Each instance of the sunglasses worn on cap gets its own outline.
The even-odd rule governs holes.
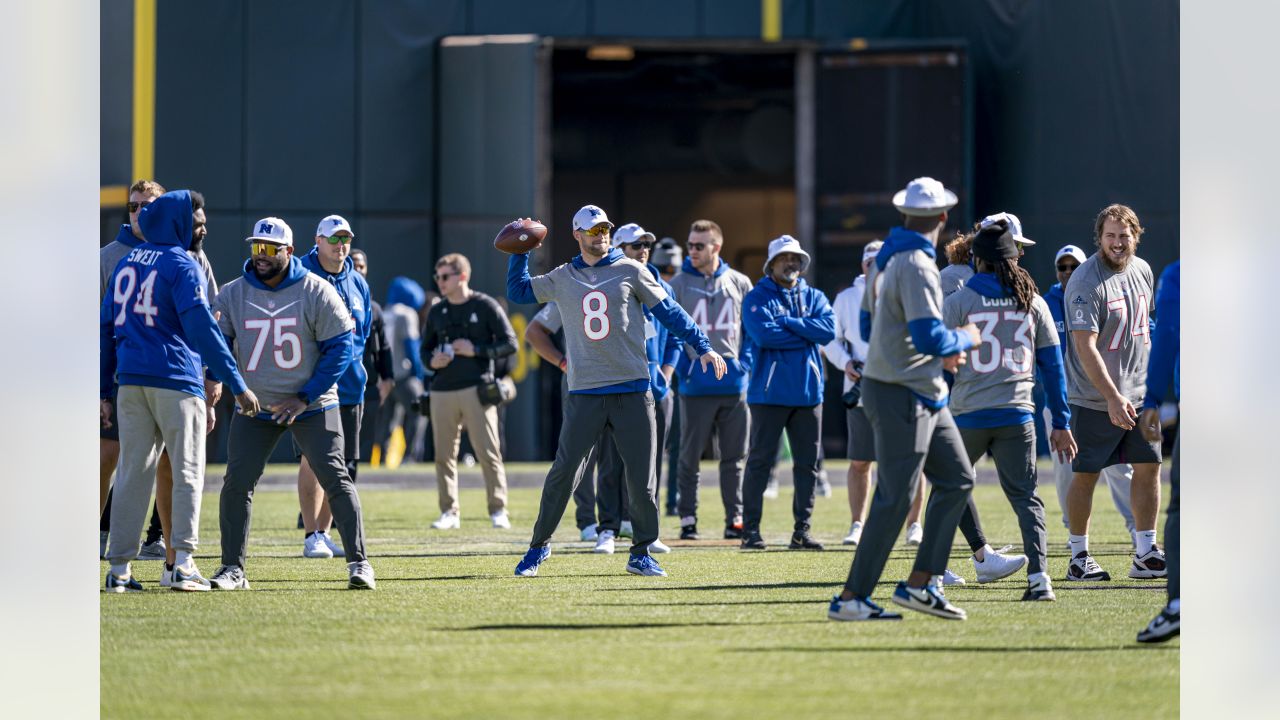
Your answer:
[[[133,213],[140,211],[140,209],[149,205],[153,201],[149,200],[144,202],[128,202],[127,204],[128,212]]]
[[[591,237],[596,237],[609,234],[610,230],[609,226],[605,225],[599,225],[589,229],[580,231]]]
[[[340,243],[345,244],[349,244],[353,241],[353,237],[349,236],[332,235],[327,237],[328,244],[335,245]]]
[[[1058,264],[1056,267],[1058,272],[1062,272],[1073,271],[1079,267],[1079,264]]]
[[[631,243],[627,243],[626,246],[633,250],[647,250],[653,247],[654,243],[647,241],[639,241]]]
[[[274,257],[285,251],[285,246],[267,242],[251,242],[251,252],[255,255],[260,255],[264,254],[270,257]]]

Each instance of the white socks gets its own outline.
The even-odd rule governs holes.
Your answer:
[[[1069,541],[1072,557],[1078,556],[1081,552],[1088,554],[1088,535],[1079,535],[1069,534]]]
[[[192,556],[190,552],[179,550],[175,550],[175,561],[174,566],[177,567],[188,568],[191,564]]]
[[[1157,531],[1153,529],[1148,531],[1135,531],[1136,553],[1139,557],[1151,551],[1156,542],[1157,536]]]
[[[129,578],[131,574],[130,569],[130,564],[128,562],[119,565],[113,564],[110,567],[110,572],[118,578],[123,579]]]

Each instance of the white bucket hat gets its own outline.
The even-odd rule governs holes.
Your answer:
[[[1022,226],[1018,217],[1011,213],[1003,212],[987,216],[980,222],[980,229],[984,229],[989,226],[1001,220],[1005,221],[1011,234],[1016,242],[1025,246],[1034,246],[1036,243],[1022,234]]]
[[[910,216],[934,216],[950,210],[958,203],[956,195],[945,188],[941,182],[929,177],[920,177],[911,181],[905,189],[895,194],[893,198],[893,204],[902,214]]]
[[[767,259],[763,267],[763,272],[768,275],[770,265],[777,255],[784,253],[793,253],[803,256],[803,261],[801,269],[802,274],[809,266],[811,258],[794,237],[785,234],[769,242]]]

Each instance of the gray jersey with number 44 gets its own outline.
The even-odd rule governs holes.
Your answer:
[[[223,334],[233,341],[232,349],[247,385],[256,394],[263,409],[296,395],[310,379],[320,356],[318,344],[354,330],[354,321],[337,291],[327,281],[312,273],[307,273],[303,278],[286,287],[268,290],[252,285],[243,276],[231,281],[222,287],[214,303],[214,310],[221,313],[217,323]],[[338,404],[336,383],[308,405],[307,412]]]
[[[1147,369],[1150,350],[1150,314],[1154,301],[1154,281],[1150,266],[1136,255],[1130,259],[1125,271],[1118,273],[1111,271],[1096,252],[1071,275],[1064,293],[1065,319],[1069,335],[1075,331],[1090,331],[1098,333],[1095,346],[1102,357],[1104,367],[1118,391],[1137,408],[1145,397]],[[1107,408],[1106,399],[1088,378],[1078,352],[1067,353],[1068,399],[1070,403],[1105,412]]]
[[[674,299],[690,316],[711,341],[713,350],[725,358],[741,356],[742,331],[742,303],[745,296],[754,287],[748,276],[726,266],[723,272],[709,278],[700,272],[679,271],[669,282],[673,290]],[[685,346],[684,350],[692,359],[697,355],[692,347]]]
[[[950,406],[953,414],[959,415],[980,410],[1003,408],[1014,408],[1034,412],[1033,390],[1034,384],[1035,350],[1058,345],[1058,335],[1047,305],[1041,297],[1035,295],[1029,312],[1018,310],[1014,298],[988,298],[966,286],[945,298],[943,313],[945,326],[954,328],[970,323],[977,325],[983,344],[968,351],[966,364],[959,366],[951,393]]]
[[[656,306],[669,296],[642,264],[624,257],[608,265],[579,267],[573,263],[566,263],[545,274],[531,278],[532,289],[538,301],[557,304],[563,324],[569,391],[587,390],[650,378],[645,346],[646,320],[641,305]]]

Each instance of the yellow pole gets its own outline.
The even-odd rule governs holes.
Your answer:
[[[769,42],[776,42],[781,39],[782,19],[781,0],[762,0],[762,38]]]
[[[154,175],[155,76],[156,16],[156,0],[135,0],[134,5],[133,103],[132,180],[153,179]]]

